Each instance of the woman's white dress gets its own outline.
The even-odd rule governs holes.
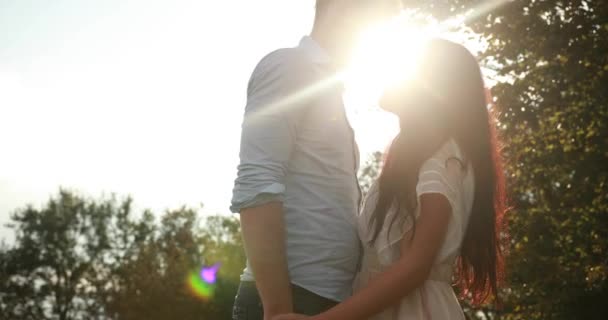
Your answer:
[[[397,305],[370,319],[371,320],[438,320],[465,319],[462,311],[451,285],[454,266],[465,233],[472,207],[474,196],[474,174],[471,166],[463,167],[466,162],[457,143],[452,138],[422,165],[419,174],[419,181],[416,188],[417,196],[429,193],[440,193],[448,199],[452,209],[452,214],[444,242],[439,252],[429,277],[422,286],[412,292]],[[371,187],[358,219],[359,235],[364,245],[362,268],[355,285],[355,290],[364,287],[373,278],[399,259],[400,255],[400,240],[411,232],[413,224],[411,220],[403,219],[403,214],[390,226],[396,210],[391,210],[387,215],[386,220],[373,246],[369,245],[373,230],[370,226],[370,219],[376,204],[379,189],[376,184]],[[419,218],[420,213],[418,209],[414,217]]]

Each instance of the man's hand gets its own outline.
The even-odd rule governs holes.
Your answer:
[[[256,281],[256,286],[262,301],[265,320],[270,320],[277,315],[293,312],[292,289],[288,273],[285,244],[285,228],[283,216],[282,204],[278,202],[272,202],[258,207],[243,209],[240,216],[246,253]]]
[[[305,315],[295,314],[291,313],[293,314],[285,314],[273,317],[272,320],[292,320],[311,319],[311,317]]]

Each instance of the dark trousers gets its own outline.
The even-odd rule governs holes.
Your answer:
[[[244,281],[240,284],[233,308],[232,320],[263,320],[263,306],[254,282],[246,282]],[[319,314],[335,306],[337,302],[317,295],[305,289],[295,285],[292,286],[294,309],[295,313],[307,315],[311,316]]]

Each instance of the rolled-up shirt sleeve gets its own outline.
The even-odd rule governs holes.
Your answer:
[[[231,211],[236,213],[246,208],[253,207],[276,201],[282,202],[285,188],[284,179],[291,153],[295,143],[297,126],[301,115],[301,111],[306,104],[305,99],[298,99],[297,94],[305,85],[306,73],[310,73],[297,60],[292,52],[274,52],[261,61],[254,71],[249,82],[244,120],[243,119],[240,152],[240,161],[231,204]]]

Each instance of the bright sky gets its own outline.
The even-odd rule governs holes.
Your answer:
[[[239,136],[248,78],[256,63],[267,53],[277,48],[297,45],[301,36],[310,31],[314,10],[314,0],[252,0],[220,1],[178,0],[165,1],[141,0],[0,0],[0,225],[9,222],[9,212],[28,203],[41,206],[62,186],[95,197],[114,192],[120,195],[131,194],[140,208],[151,208],[157,212],[185,204],[195,206],[205,203],[205,213],[227,213],[238,157]],[[394,119],[366,105],[350,106],[351,121],[363,154],[383,148],[395,131]],[[12,240],[12,232],[0,226],[0,239]]]

